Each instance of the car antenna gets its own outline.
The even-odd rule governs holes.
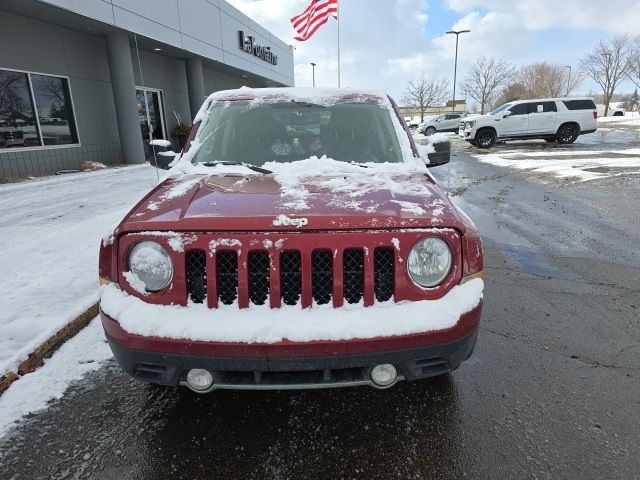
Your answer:
[[[137,39],[137,34],[134,33],[134,40],[136,49],[137,61],[139,69],[141,84],[145,99],[145,103],[147,102],[146,98],[146,91],[144,83],[143,74],[141,64],[139,51]],[[153,153],[154,164],[156,169],[157,182],[160,182],[160,179],[156,155],[155,146],[152,142],[153,142],[152,134],[152,130],[153,129],[149,128],[149,139]]]

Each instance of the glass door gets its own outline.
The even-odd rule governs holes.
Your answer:
[[[145,154],[147,158],[153,158],[153,152],[149,144],[150,140],[163,139],[167,139],[166,134],[164,120],[164,109],[162,99],[162,94],[161,90],[137,87],[136,91],[136,95],[141,132],[144,144]]]

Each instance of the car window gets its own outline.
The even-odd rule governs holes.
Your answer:
[[[595,110],[596,106],[592,100],[564,100],[563,102],[568,110]]]
[[[507,109],[513,104],[510,103],[506,103],[508,104],[504,104],[490,112],[491,115],[495,115]]]
[[[519,104],[511,107],[508,109],[511,111],[511,115],[514,116],[519,115],[523,115],[527,113],[527,104]]]
[[[460,118],[460,115],[450,114],[448,115],[446,115],[445,118],[447,120],[457,119]]]
[[[555,101],[547,101],[545,102],[535,102],[527,103],[527,113],[535,113],[556,112],[557,110]]]
[[[335,160],[360,163],[404,162],[394,126],[388,108],[375,102],[344,102],[327,106],[310,103],[287,101],[261,102],[233,101],[214,105],[208,118],[197,135],[202,145],[194,157],[194,163],[202,163],[219,161],[242,162],[258,166],[270,161],[286,163],[324,155]]]

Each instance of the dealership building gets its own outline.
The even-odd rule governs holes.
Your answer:
[[[79,168],[82,161],[91,160],[107,164],[142,163],[152,156],[150,139],[167,139],[177,148],[183,138],[184,124],[188,127],[206,96],[212,92],[243,86],[258,87],[293,86],[293,48],[222,0],[1,0],[0,5],[0,179],[17,178]]]

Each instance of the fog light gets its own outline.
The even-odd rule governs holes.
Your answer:
[[[390,364],[382,364],[374,367],[371,372],[371,379],[377,386],[384,387],[388,386],[392,384],[396,381],[397,377],[397,371],[394,365]]]
[[[206,370],[196,368],[188,371],[186,380],[189,387],[197,391],[203,391],[208,390],[212,386],[213,382],[213,377],[211,373]]]

